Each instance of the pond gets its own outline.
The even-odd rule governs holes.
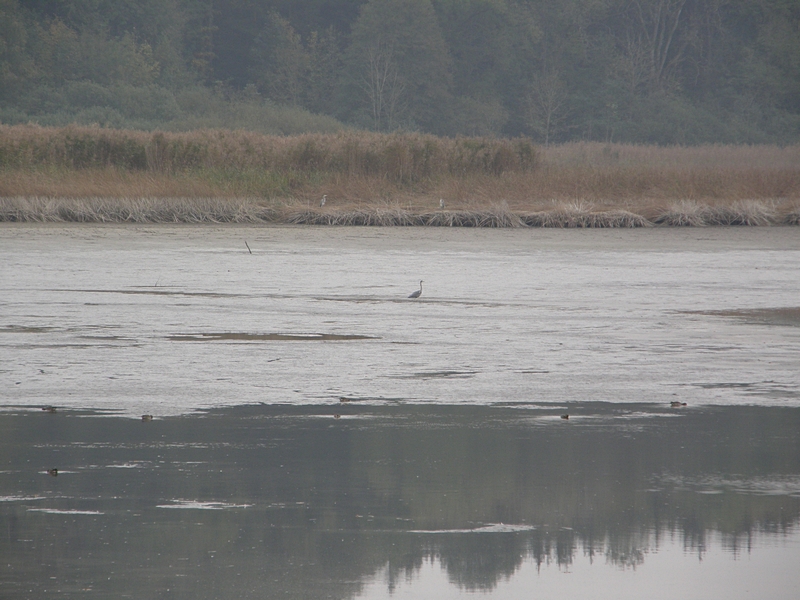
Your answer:
[[[8,566],[0,573],[1,597],[306,598],[558,598],[582,595],[597,598],[796,598],[800,588],[800,239],[794,228],[588,231],[33,225],[0,226],[0,553]],[[422,297],[408,299],[422,279]]]

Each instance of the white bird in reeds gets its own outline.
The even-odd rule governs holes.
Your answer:
[[[445,208],[445,204],[444,200],[440,198],[439,203],[440,210]]]
[[[420,282],[420,289],[415,291],[408,296],[408,298],[418,298],[421,296],[422,290],[422,285],[423,281],[421,279]]]
[[[322,207],[326,204],[327,196],[328,195],[323,195],[322,199],[320,201],[320,207]]]

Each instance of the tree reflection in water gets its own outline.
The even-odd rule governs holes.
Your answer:
[[[354,404],[330,407],[257,406],[142,422],[116,418],[91,418],[69,410],[50,416],[27,411],[0,414],[0,552],[8,566],[0,575],[3,598],[21,598],[61,590],[127,593],[142,597],[213,598],[274,597],[352,597],[378,572],[384,571],[390,588],[436,559],[453,584],[469,590],[491,590],[527,562],[568,568],[579,554],[626,569],[649,562],[666,538],[680,537],[686,551],[703,556],[711,535],[733,553],[745,552],[758,537],[783,535],[797,525],[800,508],[800,409],[745,407],[671,408],[593,403],[569,408],[569,422],[559,419],[560,409],[516,403],[501,407],[366,406]],[[45,476],[52,467],[59,468],[59,478]]]

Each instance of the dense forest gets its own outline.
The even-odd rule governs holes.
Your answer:
[[[187,130],[205,127],[241,128],[268,133],[334,131],[345,126],[381,131],[420,131],[444,135],[528,136],[543,144],[573,140],[651,143],[796,143],[800,138],[800,2],[793,0],[359,0],[0,0],[0,122],[8,124],[34,122],[49,126],[76,123],[142,129]]]

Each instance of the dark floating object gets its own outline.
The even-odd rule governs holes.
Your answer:
[[[559,418],[566,420],[570,419],[569,418],[569,414],[564,414]]]
[[[346,403],[351,401],[351,399],[343,396],[344,397],[340,397],[339,400],[342,403]]]
[[[49,475],[54,477],[58,476],[58,469],[54,468],[50,469],[47,472]]]
[[[143,422],[153,421],[153,415],[148,414],[144,414],[141,418]]]
[[[45,406],[47,407],[42,407],[42,409],[41,410],[49,413],[53,413],[57,412],[57,411],[56,407],[52,406]]]
[[[415,291],[408,296],[408,298],[418,298],[421,296],[422,290],[422,285],[423,281],[421,279],[420,281],[420,289],[416,291]]]
[[[673,401],[670,404],[671,407],[678,407],[687,406],[687,402]]]
[[[342,417],[338,414],[334,414],[334,419],[339,419]]]

